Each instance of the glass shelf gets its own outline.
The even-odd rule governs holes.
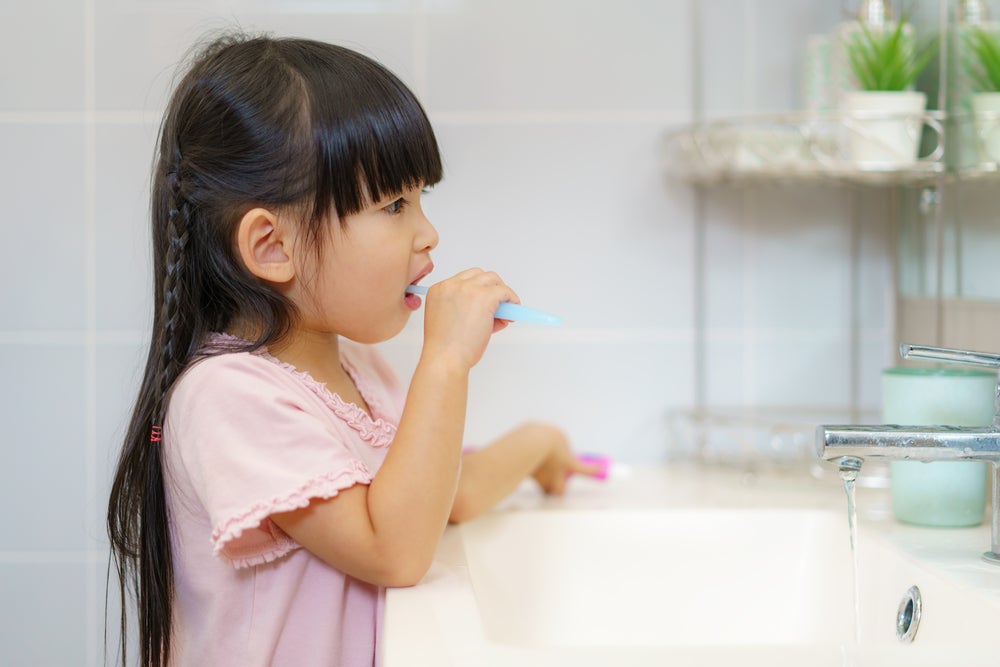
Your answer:
[[[697,184],[741,184],[799,182],[838,182],[877,186],[934,184],[943,175],[948,179],[975,180],[1000,179],[1000,169],[995,162],[972,165],[950,171],[942,158],[945,114],[931,110],[910,122],[922,124],[923,143],[921,157],[912,162],[858,162],[846,157],[848,145],[857,129],[856,118],[834,113],[797,112],[710,121],[669,134],[666,140],[666,172],[672,176]]]

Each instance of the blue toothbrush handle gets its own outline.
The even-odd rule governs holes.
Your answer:
[[[562,325],[562,319],[555,315],[516,304],[506,302],[501,304],[493,315],[497,319],[533,323],[554,326]],[[425,286],[419,285],[411,285],[405,289],[409,293],[425,295],[429,289]]]
[[[494,314],[495,319],[526,322],[545,325],[558,326],[562,324],[562,320],[558,316],[538,310],[512,303],[505,302],[500,304]]]

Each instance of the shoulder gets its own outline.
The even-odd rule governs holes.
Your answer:
[[[188,415],[231,408],[238,411],[253,406],[259,408],[277,403],[294,403],[311,402],[311,392],[293,372],[274,360],[258,353],[248,352],[223,352],[211,354],[195,361],[183,372],[171,391],[169,402],[171,410]]]
[[[225,352],[210,354],[192,363],[182,374],[178,381],[179,386],[197,387],[203,385],[211,385],[215,386],[229,384],[240,386],[247,382],[266,382],[271,383],[287,375],[278,365],[256,353],[244,352]]]

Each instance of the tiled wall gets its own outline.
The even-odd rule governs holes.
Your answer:
[[[562,424],[580,449],[605,451],[635,463],[664,458],[662,418],[668,409],[706,405],[843,406],[877,403],[877,370],[886,359],[889,247],[881,196],[824,185],[697,190],[662,176],[663,133],[705,116],[792,109],[797,105],[798,59],[806,33],[828,29],[840,16],[836,3],[789,0],[283,0],[39,0],[0,8],[0,167],[7,244],[1,268],[0,368],[6,381],[0,406],[3,460],[0,502],[7,516],[0,540],[0,663],[15,665],[101,665],[106,549],[102,523],[111,463],[137,380],[150,313],[146,217],[147,175],[155,129],[176,63],[197,36],[236,23],[248,29],[310,36],[354,46],[382,60],[412,86],[427,106],[443,149],[447,179],[427,198],[426,209],[440,231],[437,276],[475,264],[498,269],[528,303],[561,314],[567,324],[559,330],[516,326],[498,336],[473,376],[468,438],[480,442],[525,417]],[[417,320],[385,352],[405,372],[420,348]]]

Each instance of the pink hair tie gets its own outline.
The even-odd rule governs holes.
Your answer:
[[[151,429],[150,442],[155,443],[162,441],[162,427],[154,425]]]

